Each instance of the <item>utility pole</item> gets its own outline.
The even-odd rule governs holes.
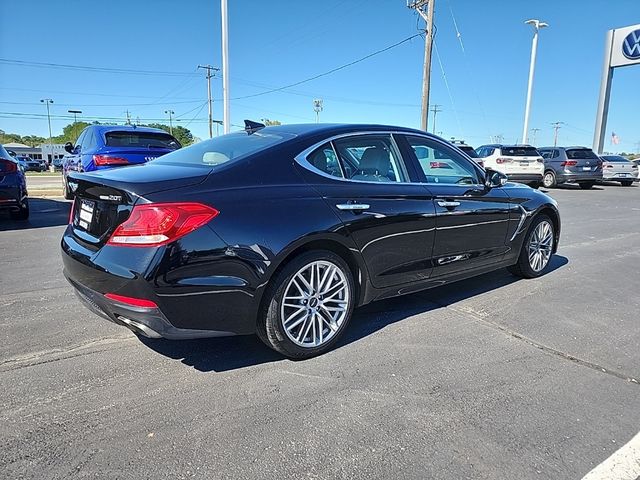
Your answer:
[[[431,108],[431,112],[433,113],[433,122],[432,133],[436,134],[436,114],[442,111],[442,109],[438,108],[442,106],[438,104],[434,104]]]
[[[316,114],[316,123],[319,123],[319,113],[324,110],[323,109],[323,100],[321,99],[317,99],[313,100],[314,110]]]
[[[215,72],[219,71],[219,68],[212,67],[211,65],[198,65],[197,69],[205,69],[207,72],[206,77],[207,81],[208,97],[208,111],[209,133],[209,138],[213,138],[213,104],[211,86],[211,78],[214,78]]]
[[[222,48],[222,64],[223,86],[223,130],[226,135],[230,130],[229,79],[228,44],[228,15],[227,0],[221,0],[221,30],[222,40],[221,44]]]
[[[525,22],[527,24],[534,26],[534,34],[532,44],[530,64],[525,112],[522,140],[522,144],[527,144],[527,139],[532,93],[533,83],[537,51],[538,35],[540,29],[548,26],[548,24],[536,19],[532,19]]]
[[[434,32],[433,31],[435,0],[407,0],[407,7],[415,10],[425,20],[425,51],[423,69],[422,102],[421,111],[421,129],[427,132],[428,122],[430,87],[430,82],[431,62]]]
[[[82,114],[83,112],[79,110],[68,110],[68,113],[70,113],[74,115],[74,124],[77,123],[77,116],[78,114]]]
[[[533,139],[532,143],[534,147],[536,144],[536,140],[537,132],[541,130],[538,128],[532,128],[531,131],[533,134]]]
[[[129,110],[127,110],[125,111],[126,117],[126,125],[131,125],[131,119]]]
[[[176,113],[172,110],[165,110],[165,114],[168,114],[169,116],[169,122],[170,130],[170,134],[173,135],[172,124],[172,115],[173,115]]]
[[[564,123],[559,121],[551,124],[554,129],[554,147],[558,146],[557,145],[558,136],[558,132],[561,127]]]
[[[39,100],[46,105],[47,113],[48,126],[49,136],[49,148],[51,152],[51,160],[53,160],[52,136],[51,124],[50,119],[50,104],[54,103],[52,99],[48,98],[44,99]],[[48,156],[47,159],[48,161]]]

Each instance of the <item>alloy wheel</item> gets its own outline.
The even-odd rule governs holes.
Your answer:
[[[281,306],[280,315],[283,329],[289,339],[298,346],[305,347],[317,347],[326,343],[337,333],[347,316],[350,307],[351,297],[350,287],[344,272],[334,263],[323,260],[318,260],[304,266],[293,276],[286,287]]]
[[[555,182],[554,174],[550,172],[546,172],[543,178],[543,184],[545,188],[549,188],[553,186]]]
[[[553,228],[550,222],[545,220],[538,224],[533,231],[529,239],[528,246],[528,255],[530,267],[536,272],[542,271],[547,265],[551,256],[553,244]]]

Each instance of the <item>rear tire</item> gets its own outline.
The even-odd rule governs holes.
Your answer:
[[[594,186],[595,182],[580,182],[579,185],[581,189],[586,190],[590,189]]]
[[[548,171],[544,173],[542,185],[546,188],[553,188],[557,186],[557,183],[555,173],[552,171]]]
[[[532,182],[534,183],[530,183],[529,186],[534,189],[538,189],[541,185],[541,183],[539,182]]]
[[[534,218],[525,236],[517,263],[507,268],[513,275],[524,278],[535,278],[544,274],[548,269],[552,257],[555,244],[555,232],[553,223],[547,215],[541,214]]]
[[[621,181],[621,186],[626,187],[628,187],[632,185],[633,183],[633,181],[628,181],[628,180],[626,181]]]
[[[342,258],[333,252],[322,250],[315,250],[304,253],[290,261],[271,281],[265,295],[266,302],[257,327],[257,335],[268,346],[291,359],[307,359],[324,353],[332,348],[339,339],[350,321],[356,300],[354,282],[350,268]]]
[[[30,213],[28,199],[25,199],[24,203],[20,207],[18,211],[14,211],[10,212],[10,218],[14,220],[24,221],[28,220]]]

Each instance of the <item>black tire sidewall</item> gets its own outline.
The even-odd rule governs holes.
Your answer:
[[[272,285],[265,294],[268,298],[258,330],[259,337],[271,347],[288,357],[294,359],[305,359],[319,355],[331,349],[341,337],[349,324],[357,300],[353,276],[351,270],[347,264],[339,255],[327,250],[313,250],[302,254],[291,261],[274,277]],[[336,333],[330,340],[321,346],[310,348],[301,347],[288,338],[284,330],[280,316],[280,307],[287,287],[292,277],[302,268],[310,263],[321,260],[331,262],[343,271],[349,287],[350,301],[346,317]]]

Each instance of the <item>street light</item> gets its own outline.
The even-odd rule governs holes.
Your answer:
[[[173,115],[176,113],[172,110],[165,110],[165,114],[167,114],[169,115],[170,133],[172,135],[173,135],[172,126],[172,115]]]
[[[530,65],[527,94],[522,140],[523,145],[527,143],[528,129],[533,83],[534,72],[536,59],[538,38],[538,34],[540,29],[548,26],[548,24],[536,19],[530,19],[524,23],[534,26],[534,37],[533,35]]]
[[[48,126],[49,136],[49,148],[51,151],[51,159],[53,159],[53,149],[51,145],[52,145],[52,135],[50,117],[50,109],[49,105],[54,103],[52,99],[48,98],[44,99],[40,99],[41,103],[45,103],[46,104],[47,112]],[[47,159],[48,161],[48,156]]]
[[[319,114],[323,109],[323,100],[321,99],[317,99],[313,100],[314,110],[316,114],[316,123],[319,123]]]
[[[83,112],[79,110],[68,110],[68,113],[70,113],[74,115],[74,124],[77,123],[77,116],[78,114],[82,114]]]

